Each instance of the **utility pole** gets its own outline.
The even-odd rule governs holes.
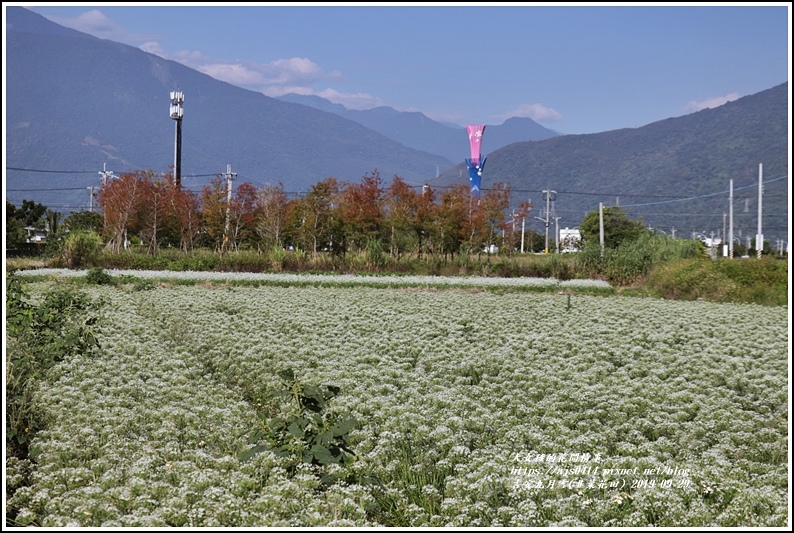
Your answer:
[[[108,180],[113,177],[118,178],[117,176],[113,175],[112,171],[106,169],[106,164],[103,163],[103,171],[97,172],[101,175],[100,182],[100,186],[104,186],[107,185]]]
[[[522,223],[521,244],[521,253],[523,254],[524,253],[524,249],[525,229],[525,221],[526,215],[522,216]]]
[[[604,257],[604,249],[605,245],[604,232],[603,206],[603,202],[599,202],[599,220],[600,238],[601,256]],[[693,234],[694,237],[694,231]]]
[[[560,218],[559,216],[555,216],[554,218],[555,222],[555,233],[556,249],[556,253],[559,254],[560,252],[559,226],[558,222]]]
[[[511,233],[510,246],[511,254],[515,248],[515,239],[514,239],[518,214],[514,209],[511,215],[512,228]],[[504,240],[503,243],[504,246]]]
[[[87,188],[89,192],[89,212],[93,212],[93,201],[95,193],[96,187],[87,187]]]
[[[546,205],[545,228],[545,253],[548,254],[549,252],[549,228],[550,220],[549,222],[550,211],[550,207],[551,195],[554,194],[556,198],[556,191],[548,190],[544,190],[543,192],[546,196]]]
[[[232,182],[237,173],[231,173],[231,165],[227,163],[227,170],[226,174],[227,184],[227,203],[225,224],[224,241],[224,248],[228,245],[229,238],[230,222],[230,217],[232,194]]]
[[[721,249],[722,247],[722,256],[725,257],[728,255],[728,250],[727,246],[725,242],[726,238],[726,214],[727,213],[723,212],[723,217],[722,240],[721,245],[722,243]]]
[[[762,174],[762,164],[759,164],[758,193],[758,217],[757,224],[756,247],[757,258],[760,259],[762,254],[763,246],[762,221],[762,197],[763,193]]]
[[[730,179],[729,184],[729,235],[728,237],[729,241],[728,246],[729,254],[729,258],[733,259],[734,255],[733,234],[733,179]]]

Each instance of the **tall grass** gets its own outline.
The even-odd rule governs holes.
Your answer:
[[[698,257],[703,255],[702,243],[690,240],[677,240],[658,235],[642,235],[638,239],[624,243],[615,248],[602,251],[600,245],[596,243],[587,245],[577,256],[577,270],[580,274],[584,273],[592,277],[604,277],[613,284],[624,286],[630,285],[639,281],[650,273],[654,266],[678,260]]]
[[[650,274],[645,282],[644,290],[650,294],[668,299],[687,300],[701,299],[715,302],[750,303],[772,306],[788,305],[788,262],[766,257],[759,259],[723,259],[713,260],[706,258],[673,261],[659,266]]]

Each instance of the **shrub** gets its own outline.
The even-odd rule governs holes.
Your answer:
[[[46,293],[43,301],[36,305],[30,302],[18,278],[12,274],[6,278],[6,329],[9,342],[6,358],[6,444],[16,451],[15,455],[26,457],[29,440],[41,426],[41,417],[34,405],[32,392],[37,381],[46,377],[48,369],[65,358],[80,353],[88,353],[99,345],[92,327],[96,322],[96,318],[88,315],[99,307],[81,293],[66,288]]]
[[[320,386],[300,383],[291,368],[278,373],[285,387],[269,393],[271,399],[287,401],[286,415],[268,419],[268,413],[260,412],[261,425],[254,429],[249,436],[249,443],[254,446],[238,454],[241,461],[246,461],[265,450],[273,449],[277,456],[292,458],[292,470],[301,462],[316,465],[338,464],[343,466],[351,464],[355,459],[355,453],[348,448],[349,433],[359,425],[354,418],[326,412],[327,402],[339,393],[340,389],[334,386]]]
[[[646,277],[655,266],[680,259],[702,256],[703,249],[701,244],[690,240],[677,240],[661,235],[643,234],[637,238],[623,243],[614,249],[607,248],[602,253],[600,244],[587,244],[577,256],[577,270],[585,277],[605,276],[610,282],[620,285],[630,285]]]
[[[68,268],[78,268],[86,266],[94,266],[100,256],[102,243],[99,235],[95,233],[91,232],[76,231],[69,234],[61,247],[59,259],[62,264]]]
[[[733,292],[736,288],[736,284],[727,277],[716,270],[712,260],[708,258],[698,258],[696,259],[683,259],[665,264],[658,267],[650,274],[647,280],[648,289],[661,297],[684,300],[695,300],[700,298],[715,301],[724,301],[729,293]]]
[[[116,285],[116,280],[109,274],[103,269],[99,267],[96,267],[91,269],[86,273],[85,280],[86,283],[96,285]]]

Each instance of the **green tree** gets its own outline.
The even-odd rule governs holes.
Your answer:
[[[623,210],[618,207],[607,207],[603,209],[604,229],[604,242],[605,248],[616,248],[624,242],[633,241],[643,235],[651,233],[642,221],[631,220]],[[582,239],[585,243],[600,243],[600,232],[599,211],[595,210],[586,214],[579,228]]]
[[[340,185],[334,177],[329,177],[313,185],[308,193],[297,203],[294,215],[294,221],[296,225],[295,234],[298,241],[304,250],[311,250],[313,256],[328,243],[332,243],[333,239],[341,237],[337,222],[339,218],[336,213],[339,203]]]
[[[45,216],[48,210],[43,204],[39,204],[31,200],[23,200],[21,207],[18,208],[6,199],[6,241],[8,246],[16,246],[27,242],[29,227],[33,230],[40,230],[44,229],[47,223]]]
[[[461,249],[462,245],[470,235],[473,208],[476,203],[472,198],[468,184],[462,183],[451,187],[442,193],[440,204],[437,209],[438,221],[436,225],[436,229],[439,246],[439,252],[445,256],[450,255],[454,256]]]
[[[23,200],[22,205],[17,216],[21,218],[21,219],[27,227],[33,227],[37,229],[43,229],[45,226],[45,220],[44,218],[47,212],[47,208],[42,204],[36,203],[31,200]]]
[[[26,242],[26,233],[24,221],[20,214],[20,212],[13,204],[6,200],[5,226],[6,232],[6,247],[15,247]]]
[[[73,211],[62,223],[71,231],[89,231],[97,233],[101,233],[103,225],[103,218],[101,214],[93,211]]]

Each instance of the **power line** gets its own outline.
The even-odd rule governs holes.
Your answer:
[[[8,170],[22,171],[27,172],[48,173],[52,173],[81,174],[93,174],[97,171],[69,170],[53,170],[33,169],[29,169],[14,167],[4,167]]]
[[[85,187],[79,187],[75,188],[58,188],[36,189],[6,189],[6,191],[11,192],[41,192],[56,191],[85,190]]]
[[[720,192],[673,200],[658,202],[653,202],[641,204],[628,204],[620,207],[629,207],[651,205],[656,205],[666,203],[671,203],[679,201],[691,200],[727,194],[730,192],[726,190]],[[769,183],[783,179],[787,179],[789,176],[781,176],[779,177],[764,181],[763,184]],[[757,184],[755,184],[733,189],[736,190],[742,190],[757,187]]]

